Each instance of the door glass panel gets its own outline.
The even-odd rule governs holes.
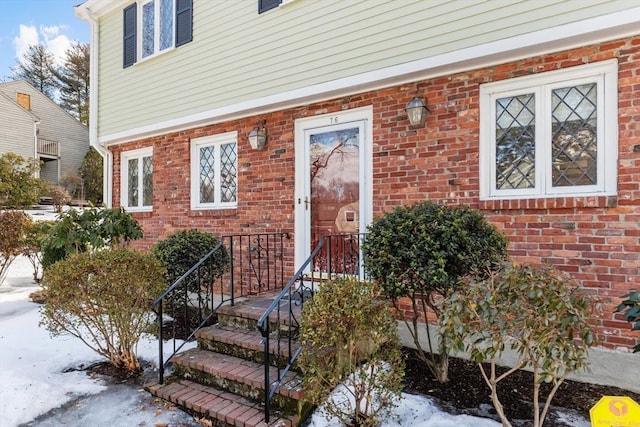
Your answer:
[[[360,145],[361,141],[360,127],[309,134],[309,142],[310,206],[311,250],[313,250],[323,236],[359,232],[360,214]],[[323,266],[315,264],[314,269],[323,271]]]

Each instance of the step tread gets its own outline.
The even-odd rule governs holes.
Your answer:
[[[268,425],[264,421],[264,408],[261,404],[235,394],[209,386],[182,379],[175,382],[160,384],[157,381],[145,384],[144,388],[151,393],[156,396],[197,413],[202,414],[231,426],[242,427],[259,427],[268,426],[279,427],[296,426],[300,421],[298,415],[291,415],[273,414],[273,419]]]
[[[273,300],[259,299],[250,299],[239,304],[222,306],[217,309],[218,316],[227,316],[258,321],[265,312],[268,307],[268,304]],[[301,306],[296,302],[285,299],[280,301],[281,313],[280,323],[284,325],[288,324],[288,316],[284,314],[289,312],[289,304],[291,304],[291,311],[297,319],[300,319]],[[269,317],[270,321],[274,322],[277,318],[277,312],[274,310]]]
[[[215,342],[219,342],[230,345],[236,346],[255,351],[264,351],[263,338],[260,332],[256,330],[249,330],[234,326],[217,324],[212,326],[206,327],[201,329],[196,333],[196,337],[200,340],[205,340]],[[283,357],[288,355],[288,349],[286,344],[289,340],[282,338],[281,343],[280,353]],[[270,348],[270,354],[276,354],[278,350],[272,338]],[[292,353],[301,347],[299,342],[294,341],[292,344]]]
[[[218,377],[248,385],[253,388],[264,389],[264,365],[232,356],[201,349],[193,348],[177,354],[172,360],[175,365],[182,366],[198,370]],[[277,393],[296,400],[300,400],[304,395],[301,376],[292,371],[288,371],[276,392]],[[277,374],[277,368],[269,366],[270,378],[275,378]]]

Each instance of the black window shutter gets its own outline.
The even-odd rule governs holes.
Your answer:
[[[192,41],[192,33],[193,9],[192,0],[176,0],[176,39],[175,46],[177,47]]]
[[[281,4],[282,0],[258,0],[258,12],[261,13],[265,12],[276,7]]]
[[[123,29],[123,68],[129,67],[135,63],[137,58],[136,49],[136,31],[137,21],[136,17],[137,13],[137,7],[135,3],[124,9]]]

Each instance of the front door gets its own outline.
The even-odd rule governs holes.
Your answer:
[[[370,220],[371,212],[370,166],[371,162],[371,108],[365,108],[329,115],[296,120],[296,267],[304,262],[323,236],[350,233],[357,233],[363,231]]]

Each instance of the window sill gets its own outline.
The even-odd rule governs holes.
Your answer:
[[[563,197],[541,198],[498,200],[483,200],[479,201],[479,210],[492,210],[496,211],[507,210],[537,210],[560,209],[587,208],[606,208],[617,207],[618,203],[618,196],[579,196],[577,197]]]

